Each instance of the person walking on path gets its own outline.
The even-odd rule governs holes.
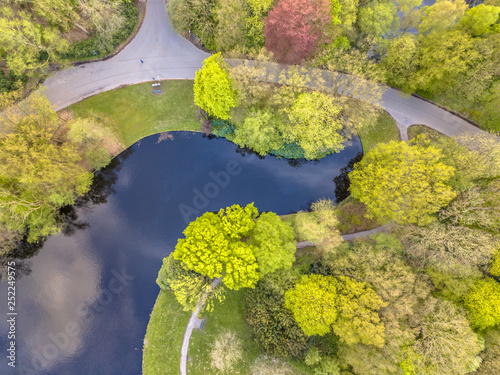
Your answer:
[[[140,62],[143,63],[145,62],[141,59]]]

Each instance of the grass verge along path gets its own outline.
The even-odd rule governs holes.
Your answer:
[[[180,356],[183,335],[191,313],[183,311],[182,307],[177,301],[173,292],[161,290],[154,307],[151,316],[144,341],[142,370],[144,375],[179,375]]]
[[[196,118],[197,109],[194,103],[193,88],[193,81],[187,80],[170,80],[161,82],[161,86],[152,88],[151,82],[128,86],[96,95],[69,107],[77,117],[87,117],[94,116],[100,118],[106,118],[127,148],[139,140],[150,135],[168,131],[182,130],[191,131],[199,131],[200,125]],[[159,94],[153,94],[152,89],[163,91]]]

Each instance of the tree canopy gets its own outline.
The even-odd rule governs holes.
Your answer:
[[[196,104],[210,115],[222,119],[230,119],[229,110],[237,105],[236,94],[232,88],[231,84],[231,80],[225,67],[224,61],[220,53],[208,57],[204,62],[203,68],[196,72],[194,87],[194,100]]]
[[[342,341],[348,344],[362,343],[380,346],[384,345],[384,327],[377,313],[379,309],[385,305],[378,295],[367,284],[342,276],[335,278],[331,276],[311,275],[303,275],[296,285],[285,293],[285,307],[291,310],[297,323],[302,329],[306,335],[324,335],[332,331],[339,336]]]
[[[410,145],[404,142],[392,141],[386,144],[381,143],[367,153],[360,163],[356,164],[353,171],[349,175],[351,182],[350,190],[353,197],[363,202],[367,207],[369,217],[376,217],[383,221],[388,219],[402,223],[425,223],[432,220],[431,215],[447,204],[456,195],[446,183],[453,175],[455,169],[441,162],[442,154],[440,150],[430,146],[426,148],[416,145]]]

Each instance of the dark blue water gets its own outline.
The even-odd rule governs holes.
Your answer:
[[[17,263],[19,271],[16,287],[17,308],[16,325],[16,369],[8,367],[7,283],[0,285],[0,341],[1,347],[0,374],[43,374],[136,375],[141,373],[142,344],[150,314],[159,290],[155,280],[163,258],[171,252],[187,223],[203,213],[237,203],[243,205],[252,202],[262,211],[270,210],[281,214],[307,209],[311,201],[326,197],[335,199],[335,185],[333,180],[361,150],[359,139],[339,154],[329,156],[318,162],[290,162],[272,157],[262,158],[246,153],[224,139],[210,139],[194,133],[172,133],[174,138],[160,141],[157,135],[143,140],[114,160],[109,167],[97,174],[92,192],[67,211],[67,226],[64,233],[51,237],[39,248],[27,247],[19,251]],[[178,369],[172,369],[172,374],[178,373]]]

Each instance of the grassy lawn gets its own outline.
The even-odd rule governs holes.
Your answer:
[[[218,334],[226,330],[235,332],[243,344],[243,357],[232,373],[237,374],[251,374],[250,368],[256,358],[264,354],[251,337],[251,332],[244,319],[243,309],[245,290],[229,291],[224,302],[220,303],[216,303],[212,312],[205,312],[201,314],[204,321],[202,330],[194,330],[192,335],[188,354],[189,358],[188,363],[188,375],[216,375],[221,373],[211,366],[210,350]]]
[[[171,80],[162,82],[160,87],[154,87],[164,91],[160,94],[152,94],[151,82],[129,86],[96,95],[69,107],[77,117],[95,116],[101,118],[106,118],[117,133],[127,148],[139,140],[150,135],[167,131],[182,130],[199,131],[200,125],[196,118],[197,112],[193,97],[193,81],[187,80]]]
[[[399,130],[394,120],[386,111],[380,110],[380,113],[375,123],[366,125],[359,129],[358,133],[360,137],[363,149],[365,153],[374,147],[379,143],[385,143],[394,140],[398,141],[401,140]]]
[[[169,291],[161,291],[155,304],[147,330],[144,342],[143,355],[143,365],[142,367],[144,375],[175,375],[179,374],[180,356],[183,335],[190,316],[190,312],[184,312],[181,307],[177,302],[173,293]]]

